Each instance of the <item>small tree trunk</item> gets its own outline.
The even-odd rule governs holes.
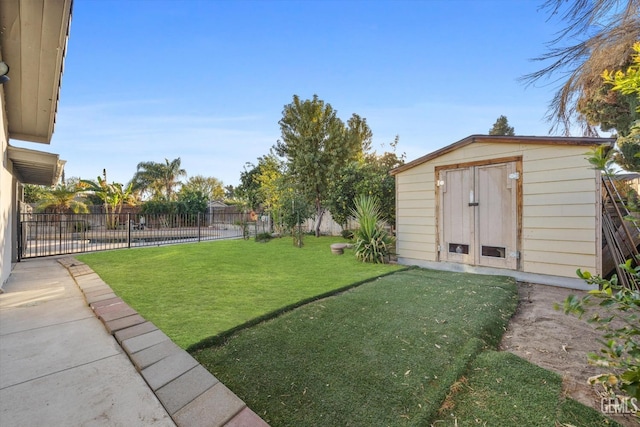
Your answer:
[[[316,218],[315,235],[316,237],[320,237],[320,230],[321,224],[323,217],[325,211],[321,204],[320,199],[319,197],[316,197]]]

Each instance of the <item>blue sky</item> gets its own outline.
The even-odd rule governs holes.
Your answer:
[[[295,93],[305,100],[316,94],[334,107],[345,122],[354,112],[366,118],[373,132],[375,150],[384,151],[397,134],[400,138],[399,150],[411,160],[472,134],[486,133],[500,115],[506,115],[518,135],[548,135],[549,125],[544,119],[555,85],[526,86],[516,79],[541,67],[530,59],[545,52],[545,45],[564,24],[538,8],[544,0],[279,1],[113,0],[75,0],[55,133],[50,147],[12,141],[14,145],[56,152],[67,161],[66,176],[95,179],[106,167],[109,181],[129,182],[141,160],[161,162],[179,157],[189,175],[215,176],[226,184],[237,185],[244,164],[266,154],[280,136],[278,124],[284,105],[290,103]]]

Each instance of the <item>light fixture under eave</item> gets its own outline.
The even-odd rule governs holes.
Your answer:
[[[10,79],[7,75],[9,71],[9,65],[2,61],[0,61],[0,85],[5,83],[9,81]]]

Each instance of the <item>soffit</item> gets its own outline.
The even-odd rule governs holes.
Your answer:
[[[12,163],[13,167],[13,173],[21,183],[51,186],[56,184],[59,180],[62,174],[66,161],[59,159],[59,155],[45,152],[27,149],[18,147],[7,146],[8,156]]]
[[[0,59],[8,64],[10,81],[1,86],[5,94],[5,106],[7,115],[9,138],[49,144],[53,133],[58,103],[61,79],[71,17],[72,0],[1,0],[0,5]]]

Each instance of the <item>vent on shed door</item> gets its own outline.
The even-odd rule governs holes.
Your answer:
[[[464,263],[473,263],[474,257],[473,233],[474,211],[468,206],[473,180],[472,171],[468,168],[452,169],[441,171],[440,180],[444,184],[439,187],[441,198],[440,205],[441,219],[440,226],[441,242],[445,244],[440,246],[446,249],[440,252],[440,260]]]

